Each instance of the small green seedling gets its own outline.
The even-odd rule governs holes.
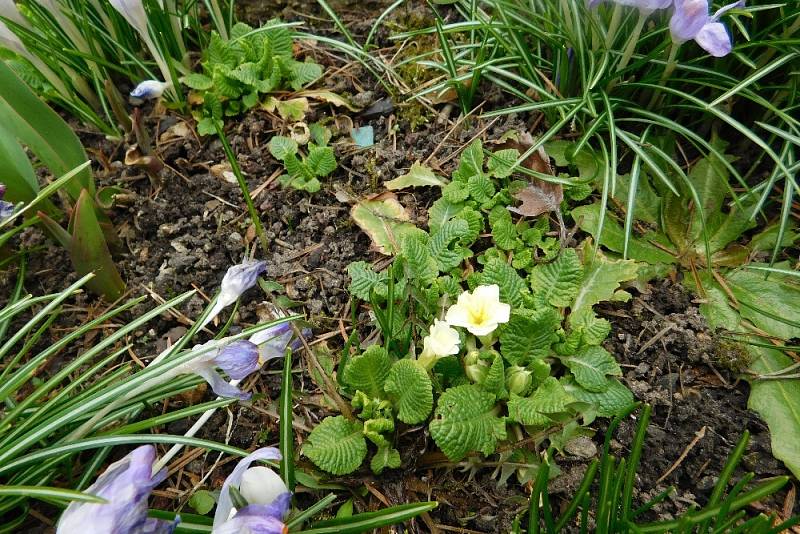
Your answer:
[[[337,164],[332,147],[321,146],[312,142],[307,143],[308,153],[304,156],[299,153],[298,143],[289,137],[281,136],[275,136],[270,140],[269,147],[270,153],[277,159],[282,161],[287,172],[279,178],[281,185],[299,190],[314,193],[320,190],[320,178],[328,175],[336,169]]]

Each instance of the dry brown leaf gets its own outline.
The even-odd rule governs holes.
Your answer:
[[[537,216],[547,212],[559,212],[560,204],[563,200],[563,189],[560,184],[549,182],[533,177],[529,177],[530,181],[529,185],[512,194],[514,198],[522,202],[519,206],[507,208],[512,212],[531,217]],[[536,172],[544,174],[555,175],[550,163],[550,159],[542,146],[523,161],[523,165],[527,168]],[[506,149],[510,148],[517,149],[521,154],[530,149],[535,142],[529,133],[521,134],[519,141],[509,140],[499,147]]]

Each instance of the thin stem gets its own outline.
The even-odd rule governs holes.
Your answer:
[[[668,57],[664,70],[659,80],[658,85],[660,87],[664,87],[677,66],[677,54],[681,44],[673,41],[670,46]],[[658,92],[653,92],[649,103],[648,104],[647,109],[653,109],[663,95]]]
[[[614,41],[616,34],[621,22],[623,9],[621,4],[615,4],[614,10],[612,16],[606,35],[605,44],[606,49],[610,49]]]

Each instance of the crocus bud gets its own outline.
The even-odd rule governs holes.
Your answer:
[[[490,367],[480,356],[480,351],[474,350],[469,352],[465,358],[465,373],[470,380],[475,383],[480,385],[484,382],[488,373]]]
[[[524,367],[515,365],[506,369],[506,387],[508,392],[522,396],[529,390],[533,383],[533,373]]]
[[[0,182],[0,221],[12,216],[15,208],[14,204],[6,201],[2,200],[6,190],[6,185]]]
[[[145,80],[138,84],[130,93],[130,98],[138,100],[147,100],[159,98],[163,95],[164,91],[169,87],[168,83],[155,80]]]
[[[239,264],[230,267],[224,276],[221,285],[220,294],[218,300],[226,306],[233,303],[248,289],[254,286],[258,276],[266,270],[266,261],[260,260],[246,260]]]
[[[276,472],[269,468],[264,466],[257,466],[248,468],[243,474],[239,488],[241,495],[246,499],[249,504],[256,504],[267,505],[271,503],[281,495],[289,491],[282,479]]]

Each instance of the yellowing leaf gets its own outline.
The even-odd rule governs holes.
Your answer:
[[[362,108],[353,105],[351,102],[342,96],[326,90],[307,90],[296,93],[297,97],[305,97],[326,102],[338,107],[344,107],[351,111],[356,112]]]
[[[386,188],[390,190],[397,190],[410,187],[425,186],[444,186],[446,182],[440,177],[436,176],[430,168],[417,161],[409,168],[409,172],[392,180],[385,182]]]
[[[351,209],[351,216],[359,227],[370,236],[376,249],[381,253],[387,255],[399,253],[402,240],[404,236],[418,230],[410,221],[410,216],[394,195],[390,193],[385,193],[374,198],[360,201]]]
[[[262,109],[271,112],[277,112],[283,119],[291,121],[301,121],[310,108],[307,98],[294,98],[286,100],[279,100],[271,95],[265,101],[262,105]]]

